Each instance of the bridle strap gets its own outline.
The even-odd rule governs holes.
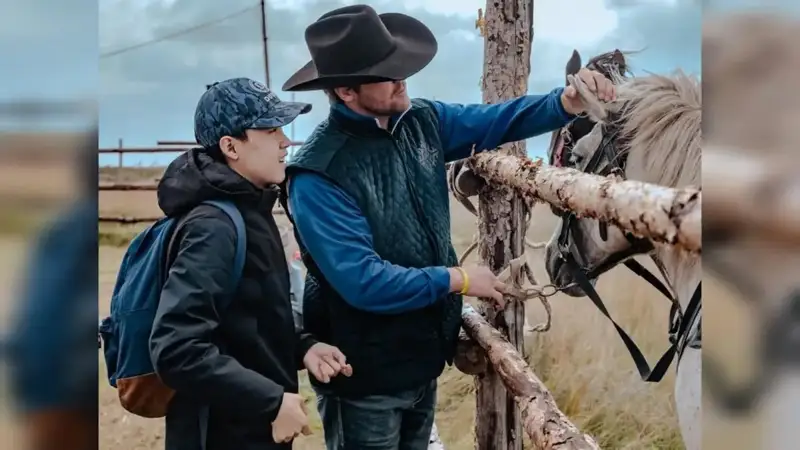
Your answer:
[[[670,300],[675,300],[675,298],[666,286],[651,272],[634,259],[629,259],[623,263],[627,268],[640,277],[646,280],[650,284],[658,290],[666,297]]]
[[[800,291],[793,291],[781,302],[783,306],[777,311],[770,313],[769,317],[762,317],[766,322],[764,328],[766,332],[761,339],[759,372],[751,376],[750,380],[735,387],[726,376],[722,376],[722,371],[714,358],[709,358],[707,354],[703,360],[703,377],[709,380],[709,392],[714,400],[722,405],[727,413],[740,414],[748,412],[757,404],[771,387],[782,370],[795,371],[800,363],[796,330],[800,321]]]
[[[696,289],[684,315],[685,320],[680,320],[676,335],[678,339],[671,339],[671,344],[652,369],[640,349],[629,336],[616,322],[611,316],[604,303],[584,273],[579,267],[571,254],[567,254],[565,262],[572,272],[574,278],[580,287],[592,301],[595,306],[610,320],[625,345],[635,364],[641,379],[646,382],[658,382],[662,379],[672,362],[676,353],[682,354],[687,344],[688,328],[693,319],[698,313],[701,300],[701,283]]]

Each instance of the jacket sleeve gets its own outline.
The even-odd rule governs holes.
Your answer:
[[[310,172],[303,172],[293,176],[290,184],[289,207],[299,236],[327,281],[348,304],[360,310],[374,313],[391,315],[424,308],[445,297],[449,293],[450,277],[447,267],[408,268],[393,264],[380,258],[374,250],[371,228],[352,197],[326,178]]]
[[[315,344],[319,342],[313,335],[304,331],[302,331],[297,333],[298,342],[297,347],[297,364],[298,362],[297,370],[304,370],[305,368],[303,360],[306,354],[311,347]]]
[[[234,359],[221,353],[211,339],[220,323],[220,315],[229,300],[227,287],[232,275],[236,236],[232,221],[217,211],[199,209],[189,217],[179,229],[175,241],[179,247],[162,292],[150,339],[151,358],[157,373],[167,386],[238,416],[263,417],[270,422],[276,417],[283,398],[283,387],[254,371],[244,367]]]
[[[446,162],[457,160],[470,156],[474,144],[476,153],[495,148],[503,144],[528,139],[564,126],[577,117],[566,112],[560,99],[564,88],[556,88],[545,95],[527,95],[507,101],[494,104],[457,104],[438,101],[431,102],[439,118],[440,137],[442,141]]]

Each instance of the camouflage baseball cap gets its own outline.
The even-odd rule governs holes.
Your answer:
[[[234,78],[210,85],[197,104],[195,115],[195,138],[200,145],[207,148],[218,144],[222,137],[240,134],[248,129],[268,129],[282,127],[292,122],[298,115],[308,113],[313,105],[305,103],[281,101],[276,94],[260,82],[247,78]]]

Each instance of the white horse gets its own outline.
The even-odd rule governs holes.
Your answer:
[[[556,133],[552,142],[550,159],[553,165],[573,167],[586,172],[604,175],[615,174],[622,177],[671,187],[701,186],[701,85],[697,79],[678,72],[671,76],[655,75],[625,79],[616,76],[618,99],[608,104],[595,103],[588,113],[595,123],[601,122],[601,117],[591,112],[600,109],[609,113],[608,118],[574,143],[574,148],[566,149],[565,133]],[[596,294],[593,287],[598,277],[620,263],[631,266],[635,255],[648,254],[660,269],[673,299],[680,307],[687,331],[678,336],[675,399],[681,432],[687,450],[701,449],[701,366],[699,300],[691,302],[702,280],[701,256],[686,253],[668,246],[656,246],[628,235],[615,226],[587,218],[578,218],[568,212],[557,212],[562,218],[546,247],[546,268],[552,283],[561,287],[565,294],[576,297]],[[696,314],[685,315],[690,303],[697,305]]]

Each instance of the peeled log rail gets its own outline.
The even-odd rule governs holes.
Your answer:
[[[484,349],[489,360],[509,391],[513,394],[521,412],[523,428],[533,441],[534,447],[538,449],[599,450],[600,448],[593,438],[580,432],[559,409],[551,394],[508,340],[472,307],[468,305],[462,309],[463,327],[470,337]]]
[[[98,185],[98,191],[156,191],[158,186],[158,185],[153,183],[147,184],[136,184],[114,183],[102,183]]]
[[[99,222],[111,223],[130,224],[135,224],[149,222],[155,222],[162,219],[164,216],[158,217],[138,217],[116,216],[99,216],[98,219]],[[285,211],[281,208],[274,208],[272,212],[275,215],[285,215]]]
[[[704,213],[704,226],[708,232],[734,230],[741,234],[756,233],[767,239],[795,246],[800,245],[800,181],[795,172],[793,161],[788,161],[780,157],[773,160],[762,155],[754,157],[740,150],[706,146],[703,150],[703,178],[706,191],[710,192]]]
[[[133,224],[149,222],[155,222],[159,220],[164,217],[138,217],[116,216],[101,216],[97,218],[99,222],[105,222],[125,224]]]
[[[611,223],[638,237],[649,239],[653,242],[677,246],[694,253],[701,253],[701,189],[689,188],[675,189],[633,180],[619,180],[581,172],[575,169],[547,166],[540,161],[492,152],[485,152],[473,156],[470,162],[475,173],[492,183],[499,184],[515,189],[526,197],[543,200],[564,211],[572,211],[580,217],[590,217]]]

